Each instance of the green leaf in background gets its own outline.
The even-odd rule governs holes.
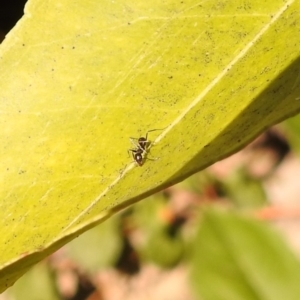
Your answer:
[[[139,254],[143,260],[150,261],[155,264],[165,268],[174,267],[183,257],[185,250],[184,241],[181,235],[180,229],[175,226],[171,210],[168,204],[166,197],[161,193],[157,193],[155,196],[150,197],[141,202],[136,204],[134,208],[133,218],[141,236],[141,242],[136,246]]]
[[[231,201],[237,206],[247,208],[261,207],[267,204],[267,198],[264,190],[261,181],[252,177],[247,171],[247,170],[243,168],[239,168],[231,173],[222,183],[222,187]]]
[[[68,256],[84,269],[85,272],[93,273],[107,267],[109,267],[116,263],[122,249],[122,240],[119,231],[119,216],[114,216],[105,222],[86,232],[66,245],[66,251]]]
[[[298,115],[294,117],[289,119],[285,122],[284,123],[284,127],[287,129],[285,133],[288,137],[289,142],[290,141],[292,145],[294,150],[296,150],[299,154],[300,150],[300,115]]]
[[[61,299],[56,289],[54,284],[55,280],[53,274],[52,274],[48,264],[45,262],[35,265],[25,276],[24,276],[14,285],[4,297],[8,297],[4,299],[25,300],[59,300]]]
[[[255,1],[198,2],[193,0],[175,2],[170,0],[149,2],[142,1],[68,0],[54,1],[32,0],[27,3],[24,16],[1,44],[0,55],[0,123],[1,129],[0,166],[1,170],[0,223],[1,236],[0,241],[0,290],[7,288],[32,265],[81,233],[107,218],[116,211],[152,193],[178,181],[239,149],[267,127],[297,113],[300,109],[298,76],[299,72],[300,34],[299,1],[268,0],[262,3]],[[155,142],[150,154],[159,160],[146,160],[142,168],[132,164],[127,152],[130,147],[129,137],[138,137],[155,128],[167,128],[149,134],[149,139]]]
[[[200,227],[194,247],[194,253],[191,261],[192,267],[192,280],[199,299],[204,300],[278,300],[286,299],[295,300],[299,300],[300,290],[300,263],[290,251],[280,237],[272,231],[264,224],[256,220],[247,219],[232,213],[213,210],[207,211]]]

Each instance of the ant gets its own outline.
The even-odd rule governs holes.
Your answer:
[[[130,138],[131,143],[137,148],[133,149],[129,149],[128,152],[131,150],[134,161],[139,165],[137,166],[142,166],[146,157],[145,157],[149,151],[151,145],[151,141],[148,140],[148,133],[151,132],[160,130],[164,130],[162,129],[153,129],[148,131],[147,132],[145,136],[146,137],[134,138]],[[148,159],[152,160],[156,160],[154,159],[148,158]],[[136,142],[137,140],[137,144]]]

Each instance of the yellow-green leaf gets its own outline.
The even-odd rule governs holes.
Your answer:
[[[153,192],[180,180],[239,149],[265,128],[298,112],[300,107],[299,94],[299,1],[268,0],[261,3],[253,0],[241,1],[154,1],[59,0],[55,1],[29,0],[25,10],[25,15],[1,45],[0,54],[0,118],[1,134],[0,161],[2,180],[0,203],[1,232],[0,283],[1,290],[9,286],[33,264],[82,232],[108,217],[116,211]],[[128,137],[142,137],[149,129],[165,129],[149,133],[149,139],[156,142],[142,167],[136,166],[128,156],[127,150],[132,147]]]

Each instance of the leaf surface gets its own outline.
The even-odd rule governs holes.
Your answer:
[[[164,1],[86,1],[70,0],[52,1],[32,0],[27,3],[24,16],[6,38],[0,48],[0,67],[2,78],[0,82],[0,119],[1,133],[0,162],[2,181],[0,206],[1,252],[0,291],[9,286],[32,265],[84,231],[107,218],[116,211],[154,192],[181,180],[214,162],[238,150],[267,127],[297,113],[300,107],[299,94],[299,1],[268,0],[263,3],[255,1],[198,2],[194,0],[175,2],[170,0]],[[151,152],[142,167],[136,166],[128,156],[127,150],[133,147],[128,138],[144,136],[149,129],[165,129],[151,132],[148,137],[152,142]]]

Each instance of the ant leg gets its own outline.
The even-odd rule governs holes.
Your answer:
[[[155,161],[159,159],[159,157],[147,157],[144,159]]]
[[[146,159],[150,160],[155,161],[159,159],[159,157],[154,157],[150,156],[149,158],[150,151],[148,151],[145,153],[145,157],[144,155],[145,159]]]
[[[152,129],[147,131],[146,134],[146,139],[147,139],[149,131],[150,132],[156,131],[163,130],[167,127],[160,129]]]
[[[139,141],[137,140],[139,139],[135,138],[130,137],[130,139],[129,137],[130,141],[135,148],[140,148],[140,144],[139,146],[138,142],[135,141]]]
[[[134,159],[134,153],[135,153],[139,150],[135,149],[129,149],[127,150],[129,157],[131,153],[131,155]]]
[[[148,133],[151,132],[156,131],[163,130],[168,127],[164,127],[166,128],[158,129],[154,129],[147,131],[146,136],[145,137],[147,141],[148,139]],[[153,142],[152,141],[151,146],[154,146],[156,144]]]

